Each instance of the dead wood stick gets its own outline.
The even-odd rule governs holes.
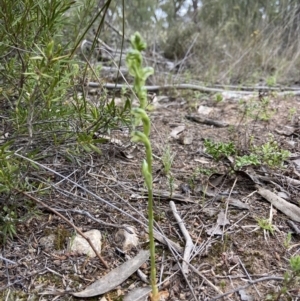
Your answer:
[[[249,284],[248,284],[244,286],[239,287],[235,289],[233,289],[227,292],[212,298],[210,301],[214,301],[216,300],[232,294],[241,290],[243,290],[254,284],[265,281],[275,280],[276,281],[283,281],[284,279],[283,277],[269,276],[270,277],[265,277],[254,280],[248,280]]]
[[[285,182],[285,183],[290,184],[296,186],[300,186],[300,181],[296,179],[291,178],[287,176],[283,176],[279,174],[274,174],[275,176],[282,177]]]
[[[188,274],[189,270],[189,265],[186,263],[189,263],[190,257],[190,255],[194,247],[193,241],[192,240],[185,226],[184,225],[183,221],[179,215],[175,204],[173,201],[169,201],[171,202],[169,203],[172,210],[174,216],[185,239],[186,241],[185,250],[184,250],[182,266],[182,272],[186,275]]]
[[[257,191],[260,195],[268,201],[275,207],[283,213],[287,215],[288,217],[294,221],[299,222],[300,222],[300,208],[297,206],[288,202],[274,193],[268,190],[257,185],[256,184]]]
[[[183,250],[182,249],[177,243],[172,241],[162,234],[157,231],[154,231],[154,238],[164,245],[169,245],[173,247],[177,252],[181,254]],[[145,227],[145,230],[148,234],[149,232],[149,231],[147,227]]]
[[[149,86],[145,86],[145,90],[152,92],[162,90],[168,90],[172,89],[183,90],[197,90],[206,93],[220,93],[225,92],[230,94],[230,93],[242,95],[257,95],[257,92],[247,91],[231,91],[218,88],[213,88],[207,87],[191,84],[169,84],[171,85],[166,85],[162,86],[158,85]],[[124,88],[133,89],[132,85],[125,84],[121,84],[107,83],[103,84],[96,82],[88,82],[86,85],[91,88],[100,88],[115,89],[119,90]],[[288,91],[280,92],[276,93],[277,96],[283,96],[288,95],[295,96],[300,95],[300,90],[292,90]]]
[[[300,229],[296,224],[291,221],[287,221],[287,222],[292,229],[293,227],[293,229],[297,235],[300,235]]]
[[[156,85],[150,86],[145,86],[146,91],[157,91],[167,89],[183,89],[198,90],[203,92],[212,93],[217,93],[226,92],[224,91],[226,90],[215,88],[209,88],[207,87],[190,84],[176,84],[172,85],[168,85],[160,86]],[[133,89],[133,85],[121,84],[105,83],[103,85],[97,82],[89,82],[88,81],[87,86],[91,88],[99,88],[101,87],[109,89],[121,89],[126,88]],[[252,95],[253,93],[254,92],[242,91],[238,91],[239,94],[248,95]],[[228,93],[232,92],[233,93],[237,93],[237,91],[226,91]]]
[[[46,208],[61,218],[69,225],[75,229],[89,244],[97,256],[103,264],[107,269],[109,268],[107,264],[100,254],[99,254],[89,238],[77,227],[73,224],[66,218],[61,214],[54,209],[49,206],[43,202],[34,197],[27,193],[18,189],[17,190],[15,190],[24,195],[30,199]]]
[[[228,127],[229,125],[229,124],[215,120],[211,119],[198,115],[188,115],[184,116],[189,120],[194,122],[204,124],[211,125],[217,127]]]

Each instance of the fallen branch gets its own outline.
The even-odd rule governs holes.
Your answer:
[[[228,127],[229,125],[229,124],[215,120],[198,115],[187,115],[184,117],[189,120],[197,123],[210,125],[221,128],[222,127]]]
[[[188,264],[190,259],[190,255],[194,247],[194,246],[193,242],[187,230],[184,225],[183,221],[179,215],[176,207],[174,202],[173,201],[169,201],[171,202],[169,203],[172,210],[174,216],[185,239],[186,240],[185,251],[184,249],[182,268],[182,272],[186,275],[188,274],[189,270],[189,266]]]
[[[294,230],[297,235],[300,235],[300,229],[296,224],[291,221],[287,221],[287,222],[292,229]]]
[[[177,84],[173,85],[167,85],[161,86],[157,85],[149,86],[144,86],[146,90],[152,92],[156,92],[160,90],[171,89],[186,90],[184,89],[191,90],[197,90],[202,92],[211,93],[218,93],[225,92],[230,93],[230,92],[234,93],[238,93],[244,95],[252,95],[253,93],[254,92],[244,91],[227,91],[222,89],[214,88],[209,88],[207,87],[190,84]],[[118,89],[118,90],[126,88],[132,89],[133,87],[132,85],[122,84],[105,83],[103,85],[97,82],[89,82],[88,81],[87,86],[91,88],[99,88],[101,87],[109,89]],[[300,90],[299,93],[300,95]]]
[[[257,95],[257,92],[245,91],[238,91],[240,90],[233,91],[217,88],[213,88],[195,85],[193,84],[176,84],[172,85],[166,85],[162,86],[158,85],[148,86],[144,86],[147,91],[152,92],[156,92],[162,90],[176,89],[179,90],[195,90],[200,91],[206,93],[223,93],[245,95],[253,96]],[[91,88],[101,88],[99,87],[110,89],[115,89],[120,90],[126,88],[132,89],[133,87],[132,85],[122,84],[107,83],[103,84],[96,82],[88,82],[86,85]],[[294,96],[300,95],[300,90],[288,90],[290,91],[279,92],[275,94],[278,96],[285,96],[289,95]]]
[[[274,193],[268,190],[257,185],[256,184],[257,191],[260,195],[268,201],[275,207],[283,213],[287,215],[288,217],[294,221],[299,222],[300,222],[300,208],[297,206],[288,202]]]

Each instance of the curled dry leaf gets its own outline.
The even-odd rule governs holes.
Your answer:
[[[180,125],[182,126],[178,126],[171,131],[170,136],[173,138],[177,139],[179,138],[179,134],[183,132],[185,129],[185,125]]]
[[[230,224],[230,223],[226,216],[224,211],[222,211],[218,214],[217,223],[217,224],[209,229],[206,230],[207,234],[212,236],[213,235],[222,235],[223,231],[221,227],[222,225],[222,227],[227,225]]]
[[[118,245],[123,251],[127,251],[137,246],[139,242],[138,236],[137,236],[135,228],[131,226],[127,226],[126,224],[126,228],[131,232],[130,234],[127,230],[123,229],[118,230],[115,236],[115,240]]]
[[[131,291],[124,297],[123,301],[147,301],[148,299],[149,294],[151,291],[151,287],[149,286],[145,287],[140,287],[135,289]]]

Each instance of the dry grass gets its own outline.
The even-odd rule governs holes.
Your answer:
[[[217,27],[213,27],[206,24],[183,23],[178,22],[170,31],[164,43],[163,49],[166,56],[171,59],[179,60],[186,59],[186,69],[194,75],[197,75],[199,80],[206,82],[214,83],[218,82],[224,84],[257,83],[258,80],[263,79],[270,85],[281,84],[293,84],[298,81],[298,71],[300,63],[300,51],[298,35],[297,31],[299,27],[295,27],[295,16],[293,11],[283,18],[283,13],[274,20],[269,21],[265,20],[256,26],[250,25],[252,15],[239,26],[245,30],[236,29],[236,24],[232,24],[228,21],[221,23]],[[192,50],[190,48],[193,43]]]

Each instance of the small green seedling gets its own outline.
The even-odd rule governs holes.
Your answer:
[[[266,83],[268,87],[272,87],[276,85],[277,81],[276,76],[270,76],[266,79]]]
[[[235,166],[238,170],[239,169],[245,166],[253,165],[257,165],[261,164],[261,163],[257,155],[255,154],[251,154],[249,155],[245,155],[240,157],[236,157],[235,164]]]
[[[290,245],[292,234],[293,233],[289,232],[286,237],[284,241],[284,245],[286,249],[287,248],[288,249]]]
[[[289,262],[291,270],[285,273],[284,276],[283,285],[280,290],[277,294],[270,294],[268,295],[266,300],[273,300],[277,301],[284,300],[293,300],[290,297],[289,290],[296,289],[296,291],[299,287],[300,277],[300,256],[298,255],[297,255],[290,258]],[[287,299],[283,299],[280,297],[285,296],[289,298]]]
[[[288,118],[291,122],[292,121],[297,112],[297,109],[294,107],[289,109]]]
[[[225,143],[221,143],[223,142],[216,143],[208,139],[205,139],[204,141],[204,145],[208,154],[209,154],[216,160],[218,160],[225,156],[226,157],[232,155],[236,153],[235,144],[234,146],[233,142]]]
[[[274,228],[272,224],[269,219],[257,219],[258,224],[261,229],[268,231],[272,234],[274,234]]]
[[[164,170],[165,175],[168,175],[171,171],[171,169],[175,155],[173,154],[172,153],[169,145],[165,147],[163,154],[161,158]]]
[[[280,149],[280,148],[277,142],[275,141],[273,136],[270,136],[267,142],[261,146],[259,147],[254,147],[252,151],[254,153],[257,155],[262,163],[267,165],[271,167],[281,167],[283,164],[284,160],[285,160],[290,156],[290,152],[289,151]]]
[[[221,93],[217,93],[215,96],[215,101],[218,102],[218,103],[223,101],[223,97]]]

